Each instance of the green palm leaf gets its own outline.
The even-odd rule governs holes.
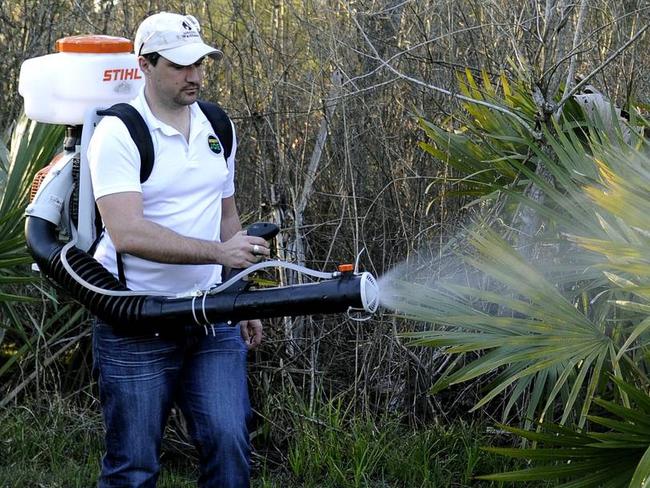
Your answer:
[[[18,122],[12,136],[9,152],[0,151],[2,158],[0,185],[0,314],[3,320],[0,329],[0,343],[9,333],[15,339],[22,341],[30,341],[26,332],[31,326],[25,316],[16,309],[17,304],[38,300],[33,293],[28,293],[25,285],[35,283],[38,279],[28,270],[32,260],[26,250],[23,229],[23,216],[28,200],[31,183],[36,172],[50,161],[61,144],[63,133],[63,127],[36,123],[23,116]],[[6,371],[7,364],[12,365],[16,356],[12,356],[1,368]]]
[[[505,456],[531,460],[535,466],[524,470],[480,476],[480,479],[496,481],[517,481],[551,479],[565,482],[556,486],[567,487],[621,486],[637,488],[647,486],[650,469],[650,400],[645,392],[619,379],[613,378],[618,387],[627,393],[635,405],[629,408],[601,399],[593,400],[613,417],[589,416],[590,421],[609,429],[603,432],[579,432],[567,427],[547,423],[539,425],[539,431],[530,431],[502,426],[506,430],[527,439],[539,443],[536,449],[490,448],[485,449]]]

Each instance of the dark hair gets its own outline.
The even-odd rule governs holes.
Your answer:
[[[151,53],[141,55],[151,63],[151,65],[156,66],[158,60],[161,56],[158,52],[155,52]]]

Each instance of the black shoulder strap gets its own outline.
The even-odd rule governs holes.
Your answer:
[[[128,130],[131,137],[138,149],[140,156],[140,183],[145,182],[149,177],[153,168],[154,160],[154,147],[149,129],[140,113],[132,106],[126,103],[118,103],[107,109],[96,111],[99,116],[116,116],[124,123]]]
[[[118,103],[105,110],[98,110],[97,114],[101,116],[116,116],[124,123],[127,128],[132,139],[136,145],[140,156],[140,182],[142,183],[146,181],[150,175],[153,168],[154,160],[154,147],[149,129],[140,113],[132,106],[126,103]],[[119,281],[126,286],[126,279],[124,271],[123,257],[121,253],[116,252],[116,259]]]
[[[210,123],[224,149],[224,156],[226,160],[230,157],[233,144],[233,129],[229,117],[223,109],[215,103],[199,100],[198,104],[201,109]]]

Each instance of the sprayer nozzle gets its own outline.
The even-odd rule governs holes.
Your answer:
[[[377,309],[379,304],[379,289],[378,284],[373,275],[367,272],[361,274],[360,292],[362,303],[364,310],[370,313],[374,313]]]

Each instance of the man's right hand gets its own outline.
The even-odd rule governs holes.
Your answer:
[[[227,267],[240,269],[248,267],[260,261],[261,258],[270,256],[270,251],[269,246],[267,241],[260,237],[252,236],[248,236],[245,231],[239,231],[231,238],[224,242],[220,243],[220,250],[219,263]]]

